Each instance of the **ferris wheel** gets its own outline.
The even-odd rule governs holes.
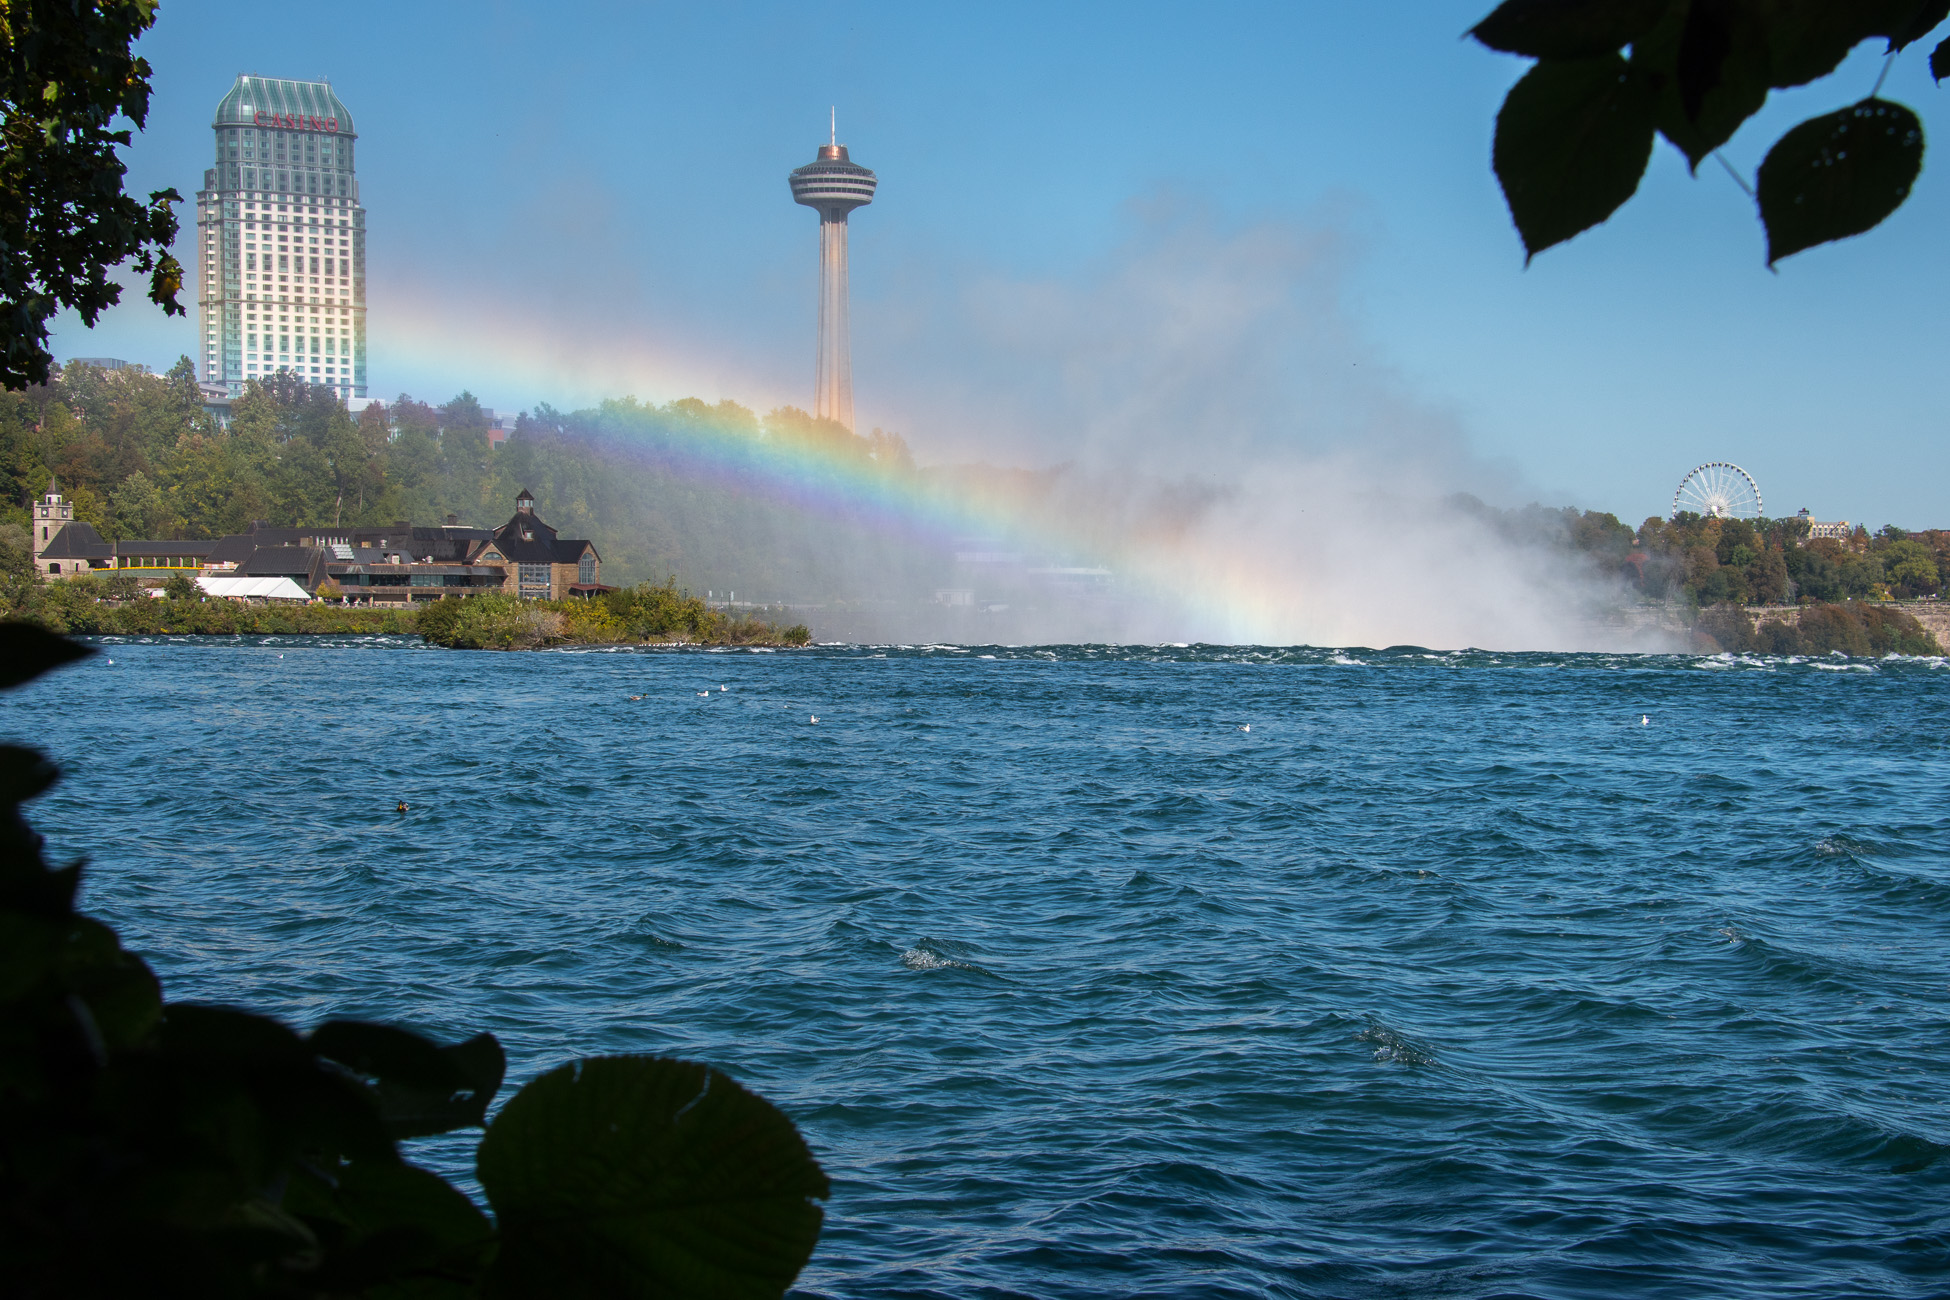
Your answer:
[[[1762,499],[1757,483],[1743,468],[1728,462],[1708,462],[1693,469],[1681,482],[1674,496],[1671,517],[1676,518],[1684,511],[1718,518],[1751,519],[1761,517]]]

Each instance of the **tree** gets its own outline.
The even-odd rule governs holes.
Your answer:
[[[150,277],[149,297],[168,314],[185,314],[177,299],[183,268],[168,252],[179,227],[170,205],[181,198],[173,188],[152,193],[146,206],[123,193],[124,166],[114,150],[131,142],[131,131],[112,129],[118,116],[141,128],[147,119],[151,68],[129,48],[154,21],[157,0],[8,0],[0,9],[0,246],[0,311],[6,349],[0,357],[0,382],[12,390],[47,381],[51,358],[46,346],[48,320],[61,308],[75,309],[90,327],[121,292],[108,273],[125,260]]]
[[[142,471],[137,471],[124,480],[110,495],[113,530],[111,536],[117,539],[138,538],[160,538],[166,534],[167,505],[160,489]]]
[[[1857,44],[1882,37],[1892,54],[1928,34],[1950,14],[1948,0],[1506,0],[1470,32],[1486,47],[1538,60],[1509,93],[1497,117],[1493,164],[1529,258],[1602,222],[1635,193],[1658,135],[1680,150],[1694,171],[1765,103],[1770,91],[1806,84],[1830,74]],[[1767,262],[1871,229],[1903,203],[1922,165],[1923,135],[1917,114],[1872,92],[1867,98],[1789,129],[1769,151],[1752,184],[1721,162],[1756,201],[1768,238]],[[1950,39],[1937,46],[1930,65],[1938,80],[1950,74]]]

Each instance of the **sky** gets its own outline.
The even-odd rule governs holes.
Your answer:
[[[1490,2],[1262,5],[339,3],[325,22],[317,8],[167,0],[139,49],[156,69],[149,127],[127,152],[131,191],[180,190],[186,265],[214,106],[239,74],[330,79],[358,125],[358,175],[368,215],[369,392],[439,402],[466,388],[496,410],[582,406],[620,395],[811,405],[818,219],[791,202],[784,176],[825,141],[829,107],[854,158],[879,173],[879,196],[850,223],[856,421],[903,433],[923,463],[1059,464],[1094,455],[1193,475],[1221,442],[1232,465],[1277,445],[1437,448],[1438,477],[1509,505],[1532,499],[1610,511],[1631,522],[1666,513],[1679,478],[1701,461],[1737,461],[1759,481],[1768,514],[1950,527],[1945,305],[1950,293],[1950,163],[1932,157],[1908,202],[1875,232],[1787,259],[1770,273],[1752,201],[1715,166],[1693,175],[1662,142],[1637,196],[1607,223],[1526,263],[1488,164],[1496,106],[1527,64],[1461,38]],[[110,355],[164,367],[194,347],[194,326],[129,293],[92,331],[58,318],[55,356]],[[1878,43],[1860,47],[1831,79],[1776,96],[1724,149],[1748,175],[1785,128],[1866,95],[1885,65]],[[1926,71],[1930,41],[1897,56],[1881,93],[1920,112],[1928,139],[1950,138],[1950,95]]]

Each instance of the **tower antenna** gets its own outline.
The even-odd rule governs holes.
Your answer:
[[[836,106],[829,106],[829,144],[836,146],[837,142],[836,123]]]

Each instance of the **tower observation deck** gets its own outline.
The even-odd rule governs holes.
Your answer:
[[[820,147],[813,162],[790,172],[789,180],[795,201],[820,212],[820,274],[817,364],[813,415],[853,427],[848,304],[847,221],[850,211],[872,202],[878,182],[874,172],[851,161],[846,146],[837,144],[835,129],[829,145]]]

